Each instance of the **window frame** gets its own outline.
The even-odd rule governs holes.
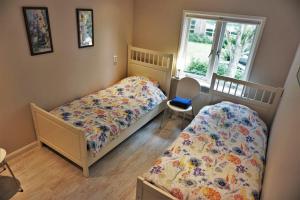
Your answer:
[[[179,44],[177,61],[176,68],[179,69],[183,72],[186,66],[183,66],[186,54],[186,49],[188,41],[189,32],[189,28],[191,25],[191,18],[207,19],[216,20],[216,28],[214,32],[214,41],[212,45],[212,49],[210,59],[211,66],[209,66],[208,73],[207,77],[201,77],[201,76],[189,73],[185,73],[185,76],[190,76],[195,78],[207,84],[210,84],[213,72],[217,70],[216,64],[218,63],[217,52],[221,49],[224,34],[221,32],[225,31],[225,27],[223,23],[231,22],[253,24],[257,25],[257,30],[253,40],[253,44],[249,56],[249,60],[246,66],[246,70],[244,80],[248,81],[252,71],[253,65],[256,55],[263,33],[264,28],[266,21],[266,17],[251,16],[245,15],[241,15],[222,13],[209,12],[197,11],[184,10],[183,13]]]

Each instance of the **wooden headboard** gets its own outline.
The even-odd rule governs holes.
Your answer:
[[[283,88],[277,88],[261,84],[244,81],[238,80],[231,78],[220,76],[216,74],[213,74],[210,90],[211,98],[211,104],[217,103],[221,101],[227,100],[236,103],[242,104],[249,107],[254,110],[258,112],[259,116],[263,119],[266,124],[270,126],[273,120],[275,114],[283,92]]]
[[[128,48],[128,63],[127,76],[145,76],[151,79],[158,81],[160,85],[160,87],[168,96],[169,94],[171,78],[171,74],[173,66],[174,66],[175,58],[174,54],[170,54],[134,47],[130,46]]]

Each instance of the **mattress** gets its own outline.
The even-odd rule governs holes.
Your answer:
[[[222,102],[218,104],[204,107],[195,118],[188,127],[185,128],[174,142],[155,163],[144,176],[147,181],[168,192],[178,199],[201,200],[214,200],[227,199],[238,200],[259,199],[265,160],[265,156],[267,140],[267,128],[265,124],[258,116],[256,112],[245,106],[236,104],[229,102]]]
[[[106,89],[97,92],[76,100],[54,109],[49,112],[78,128],[84,131],[87,141],[88,148],[91,152],[96,153],[98,152],[107,144],[118,137],[122,130],[127,128],[132,124],[159,105],[166,97],[154,82],[145,77],[133,76],[124,79],[118,83]]]

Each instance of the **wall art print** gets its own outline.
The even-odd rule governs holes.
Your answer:
[[[53,52],[53,48],[52,41],[50,23],[49,18],[48,11],[47,7],[23,7],[23,11],[25,22],[30,50],[32,56],[42,54],[49,53]]]
[[[94,46],[94,36],[93,17],[93,10],[91,9],[76,9],[77,17],[77,21],[78,39],[78,44],[79,48],[89,47]]]

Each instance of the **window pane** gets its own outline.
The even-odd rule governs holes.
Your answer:
[[[249,57],[250,56],[255,35],[257,29],[257,25],[237,23],[233,23],[229,22],[231,23],[226,23],[225,31],[222,46],[218,64],[217,74],[226,76],[238,79],[244,79],[247,71],[246,67],[248,67]]]
[[[206,77],[210,63],[209,57],[211,50],[213,42],[213,38],[216,26],[216,20],[208,20],[204,19],[192,18],[190,26],[188,31],[189,35],[188,36],[188,40],[186,41],[185,58],[184,60],[185,72],[194,74],[202,77]]]

